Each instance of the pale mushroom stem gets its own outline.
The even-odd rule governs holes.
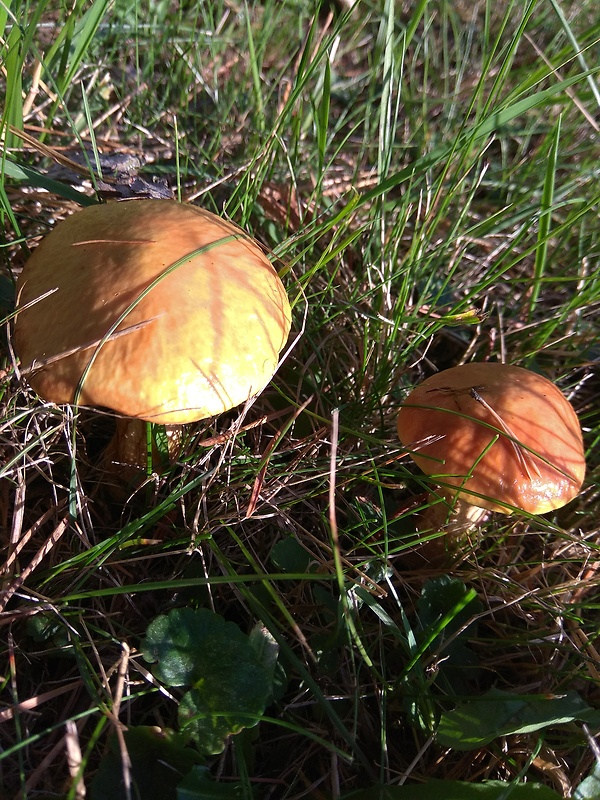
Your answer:
[[[147,463],[147,422],[140,419],[121,417],[116,418],[116,429],[113,437],[107,448],[105,455],[108,461],[113,464],[117,469],[124,465],[141,468],[145,468]]]
[[[469,502],[463,497],[459,498],[455,492],[439,487],[436,494],[443,498],[443,502],[436,502],[421,514],[421,520],[426,529],[439,530],[450,536],[451,541],[472,530],[484,521],[489,514],[489,510]],[[540,478],[540,472],[532,456],[518,442],[515,435],[505,421],[479,393],[473,386],[469,391],[470,396],[485,408],[502,432],[506,434],[524,477],[531,481],[533,472]]]
[[[467,532],[483,522],[489,513],[489,510],[472,504],[466,500],[457,498],[450,491],[439,488],[436,493],[436,497],[443,496],[443,501],[432,504],[420,515],[419,529],[438,530],[450,534],[459,535]]]
[[[112,472],[122,474],[126,476],[130,473],[140,474],[140,470],[146,470],[148,459],[147,421],[141,419],[126,417],[116,417],[116,430],[104,453],[103,461],[105,466]],[[181,426],[177,425],[165,425],[167,436],[167,444],[170,462],[174,462],[180,451],[182,438],[181,431]],[[152,458],[158,458],[158,453],[153,449]]]
[[[463,499],[459,499],[450,491],[439,487],[430,496],[432,503],[418,515],[416,523],[417,530],[423,537],[413,555],[415,563],[438,567],[446,566],[460,551],[459,544],[490,514],[489,510],[476,506]]]

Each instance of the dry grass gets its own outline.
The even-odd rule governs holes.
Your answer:
[[[145,16],[132,8],[108,11],[67,84],[62,85],[56,59],[36,84],[35,60],[57,36],[51,4],[38,24],[22,69],[25,130],[65,155],[126,152],[142,159],[141,177],[167,176],[175,192],[244,224],[272,250],[295,303],[293,346],[271,386],[247,409],[189,427],[178,464],[153,471],[126,486],[101,469],[100,454],[113,429],[110,414],[56,407],[37,398],[20,377],[9,338],[3,349],[0,524],[4,528],[0,734],[3,797],[83,797],[78,760],[88,789],[111,731],[127,725],[175,726],[177,704],[153,678],[138,649],[149,621],[172,606],[210,607],[248,632],[259,619],[280,644],[281,687],[264,723],[236,737],[209,764],[214,777],[239,781],[265,798],[335,797],[359,786],[429,780],[538,780],[568,798],[595,762],[580,724],[506,737],[471,753],[443,750],[433,737],[441,712],[492,687],[547,696],[575,689],[595,709],[600,704],[598,642],[598,331],[597,134],[595,96],[585,78],[510,117],[482,138],[468,136],[482,123],[582,70],[550,4],[539,2],[519,29],[520,7],[427,4],[420,19],[392,3],[370,4],[344,16],[326,3],[318,15],[303,3],[253,5],[248,26],[242,5],[215,2],[198,20],[180,3]],[[395,417],[406,390],[437,368],[495,358],[541,370],[556,380],[580,414],[590,466],[581,498],[544,519],[492,516],[442,568],[429,563],[415,530],[415,512],[426,503],[426,485],[396,441]],[[7,175],[3,189],[3,279],[8,287],[41,235],[76,207],[73,202]],[[461,580],[478,598],[462,637],[474,661],[451,675],[443,665],[457,630],[421,649],[420,598],[426,581],[447,575]],[[599,38],[592,4],[563,9],[588,61]],[[24,146],[13,155],[46,174],[56,169],[48,158]],[[538,234],[549,182],[553,184],[551,227],[542,241]],[[547,167],[556,140],[561,145],[553,173]]]

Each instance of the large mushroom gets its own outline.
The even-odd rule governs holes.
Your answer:
[[[542,514],[565,505],[578,494],[585,475],[585,462],[581,428],[574,409],[558,388],[545,377],[523,368],[497,363],[471,363],[445,370],[430,377],[411,392],[399,412],[397,433],[416,463],[438,486],[437,522],[444,516],[455,531],[482,517],[482,509],[511,513],[518,510],[531,514]]]
[[[235,407],[262,391],[273,375],[290,330],[291,314],[287,295],[278,274],[257,243],[236,226],[201,208],[169,200],[139,199],[87,207],[64,220],[39,244],[26,264],[18,282],[18,309],[14,329],[14,347],[28,380],[41,397],[52,402],[113,409],[119,417],[111,452],[116,462],[141,463],[145,449],[145,421],[175,425],[208,418]]]

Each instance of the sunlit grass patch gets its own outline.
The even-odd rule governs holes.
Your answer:
[[[384,783],[394,793],[435,779],[472,784],[494,779],[487,797],[515,783],[543,784],[547,797],[568,797],[593,769],[598,695],[598,349],[599,321],[597,10],[594,3],[371,3],[270,2],[247,4],[104,3],[14,3],[0,11],[3,112],[1,316],[14,313],[14,280],[40,237],[82,202],[94,201],[99,180],[110,199],[134,176],[150,191],[154,177],[167,180],[176,195],[229,217],[262,241],[285,282],[295,314],[290,349],[271,384],[252,406],[188,427],[177,464],[149,463],[138,479],[118,486],[99,466],[115,422],[107,412],[54,407],[34,396],[15,366],[9,337],[3,340],[0,519],[6,531],[3,563],[0,763],[6,796],[79,795],[98,774],[120,783],[129,750],[134,780],[142,774],[144,748],[173,767],[162,793],[233,788],[223,796],[335,797]],[[466,537],[442,568],[429,562],[415,519],[430,502],[430,482],[412,465],[396,436],[396,412],[411,388],[434,371],[476,360],[499,360],[537,370],[557,383],[579,413],[587,451],[588,473],[581,496],[563,509],[538,518],[494,515]],[[222,754],[208,756],[186,738],[177,710],[185,691],[154,674],[141,645],[153,620],[181,608],[211,610],[248,635],[259,629],[278,656],[263,720],[226,740]],[[496,692],[540,701],[544,725],[528,731],[520,718],[468,752],[435,737],[441,721],[464,719],[473,703]],[[564,716],[542,700],[578,696]],[[444,542],[444,531],[430,530],[424,538]],[[80,170],[67,172],[64,158],[79,161]],[[160,453],[161,431],[149,431]],[[18,137],[23,128],[40,146]]]

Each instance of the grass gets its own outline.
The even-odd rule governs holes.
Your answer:
[[[109,734],[123,726],[177,727],[177,691],[159,686],[139,652],[148,622],[181,605],[211,608],[249,633],[260,620],[278,645],[281,675],[276,697],[261,725],[231,738],[222,754],[206,761],[214,779],[260,797],[333,797],[380,782],[394,786],[437,780],[539,782],[568,798],[594,766],[594,752],[581,721],[529,732],[516,731],[468,752],[442,747],[434,736],[443,714],[490,689],[552,697],[575,691],[594,709],[600,705],[598,674],[598,357],[600,286],[598,223],[598,18],[593,0],[514,2],[359,2],[355,8],[306,0],[254,3],[48,2],[0,4],[4,144],[0,193],[3,316],[12,316],[14,280],[38,238],[86,198],[59,182],[56,158],[86,153],[87,198],[92,197],[95,165],[108,178],[117,153],[138,156],[142,178],[165,178],[181,198],[226,215],[258,237],[272,252],[294,304],[293,346],[272,383],[251,408],[189,427],[180,463],[154,472],[118,500],[95,465],[111,427],[108,415],[44,404],[17,376],[7,338],[3,345],[0,517],[5,528],[0,781],[4,797],[83,797],[106,754]],[[427,483],[402,451],[395,430],[396,413],[408,389],[433,372],[468,360],[502,360],[540,371],[557,382],[576,408],[584,431],[589,471],[580,499],[544,518],[492,516],[443,569],[427,563],[415,532],[415,515],[427,502]],[[52,151],[22,143],[21,128]],[[435,586],[450,603],[435,606]],[[67,761],[66,738],[76,756]]]

